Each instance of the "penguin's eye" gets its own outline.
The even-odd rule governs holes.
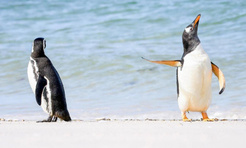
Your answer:
[[[190,31],[193,31],[193,28],[191,26]]]

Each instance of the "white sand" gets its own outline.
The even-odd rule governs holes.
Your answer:
[[[30,147],[32,148],[41,147],[43,148],[48,147],[59,148],[63,147],[70,148],[78,147],[83,148],[172,148],[197,147],[201,148],[216,147],[220,148],[233,147],[245,147],[246,143],[246,121],[229,121],[207,122],[198,121],[187,123],[180,121],[110,121],[84,122],[80,121],[67,123],[63,122],[51,123],[37,123],[33,121],[17,122],[5,122],[0,122],[0,144],[1,148],[26,148]]]

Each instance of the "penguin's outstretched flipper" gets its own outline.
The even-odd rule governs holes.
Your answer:
[[[174,67],[181,67],[181,65],[182,65],[180,60],[169,60],[157,61],[153,61],[146,59],[142,57],[142,59],[143,59],[150,62],[159,64],[163,64]]]
[[[220,94],[224,91],[225,87],[225,79],[224,75],[221,70],[220,70],[218,66],[217,66],[212,62],[211,61],[212,70],[215,75],[216,75],[219,80],[220,90],[219,94]]]
[[[39,106],[40,104],[41,106],[41,98],[44,87],[47,85],[47,82],[45,78],[41,76],[39,76],[38,79],[36,86],[35,95],[36,100]]]

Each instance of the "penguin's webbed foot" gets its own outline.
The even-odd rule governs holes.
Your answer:
[[[49,116],[48,119],[40,121],[37,121],[37,123],[50,122],[56,122],[57,121],[57,117],[51,116]]]
[[[208,116],[206,112],[201,112],[201,113],[203,117],[202,121],[203,120],[205,122],[213,122],[215,120],[213,119],[208,118]]]
[[[186,113],[187,112],[182,112],[182,120],[185,122],[191,122],[192,120],[187,118]]]
[[[211,119],[207,118],[209,119],[203,119],[204,122],[213,122],[214,120],[215,119]]]
[[[186,118],[188,119],[183,119],[183,122],[191,122],[193,120]]]

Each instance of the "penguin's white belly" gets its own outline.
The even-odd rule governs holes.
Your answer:
[[[38,68],[36,64],[35,59],[34,61],[31,57],[29,62],[27,70],[29,83],[31,87],[34,94],[35,94],[36,87],[38,78]],[[51,103],[51,92],[49,87],[48,84],[43,88],[46,89],[46,93],[43,92],[41,98],[41,106],[44,111],[49,114],[52,114]],[[49,99],[48,100],[47,102],[45,98]]]
[[[37,81],[37,77],[36,79],[35,73],[37,74],[39,73],[37,73],[38,69],[34,60],[30,59],[29,63],[28,64],[28,68],[27,70],[29,83],[34,94],[35,92]]]
[[[199,44],[196,49],[185,56],[184,59],[183,68],[179,67],[178,70],[179,91],[179,95],[178,100],[180,110],[184,112],[185,111],[206,111],[208,108],[210,104],[211,100],[211,85],[212,73],[211,64],[210,60],[208,56]]]

